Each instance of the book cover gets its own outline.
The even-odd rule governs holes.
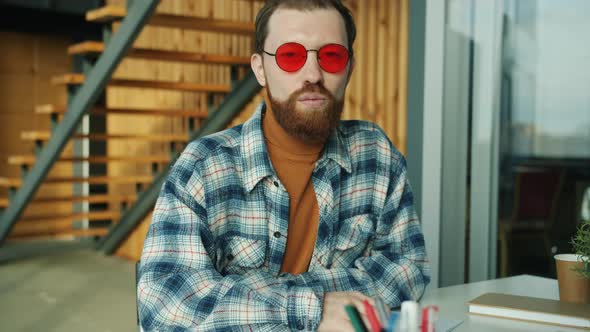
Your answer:
[[[579,304],[563,302],[547,299],[496,293],[486,293],[468,302],[469,309],[469,313],[473,314],[505,318],[550,324],[590,329],[590,304]]]

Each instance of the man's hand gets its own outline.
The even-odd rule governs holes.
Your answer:
[[[318,332],[344,332],[349,331],[354,332],[354,329],[345,310],[345,305],[354,305],[367,325],[367,320],[363,301],[368,300],[373,305],[373,300],[359,292],[329,292],[325,294],[323,306],[322,319],[318,327]]]

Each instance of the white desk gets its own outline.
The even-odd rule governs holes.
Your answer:
[[[462,324],[452,332],[492,332],[504,331],[508,332],[523,331],[545,332],[570,331],[587,331],[587,330],[540,324],[523,322],[510,319],[493,318],[467,314],[467,302],[487,292],[493,292],[552,299],[559,299],[557,280],[527,275],[512,277],[453,286],[436,289],[427,289],[426,293],[421,302],[422,305],[435,304],[439,307],[439,315],[445,318],[463,320]]]

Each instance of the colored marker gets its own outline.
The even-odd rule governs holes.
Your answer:
[[[388,321],[386,330],[387,332],[391,332],[395,331],[397,323],[398,323],[400,313],[395,311],[391,313],[391,314]]]
[[[369,300],[364,300],[363,302],[368,320],[371,327],[371,331],[374,332],[381,332],[381,324],[373,307],[368,301]]]
[[[353,306],[348,304],[345,308],[345,309],[351,321],[351,323],[353,327],[356,332],[368,332],[357,309]]]

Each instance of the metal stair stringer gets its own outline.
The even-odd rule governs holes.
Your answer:
[[[164,182],[169,172],[171,166],[180,154],[178,152],[165,169],[160,172],[154,179],[154,182],[144,191],[140,195],[137,200],[123,215],[119,223],[114,226],[109,233],[99,241],[97,248],[104,251],[108,255],[112,255],[115,251],[140,222],[144,219],[153,208],[159,195],[160,189]],[[227,127],[231,122],[242,110],[259,92],[261,88],[256,79],[254,73],[250,70],[246,76],[240,81],[236,83],[232,90],[224,99],[222,103],[207,119],[203,124],[191,137],[189,142],[198,138],[214,133]]]
[[[104,52],[90,72],[86,81],[77,92],[69,104],[68,111],[57,126],[51,138],[41,151],[33,168],[27,174],[20,189],[15,193],[8,207],[0,217],[0,246],[4,243],[14,225],[39,187],[46,177],[49,171],[71,137],[75,132],[83,116],[97,100],[117,67],[149,19],[153,15],[160,0],[143,0],[130,3],[127,16],[123,20],[119,28],[107,45]]]

